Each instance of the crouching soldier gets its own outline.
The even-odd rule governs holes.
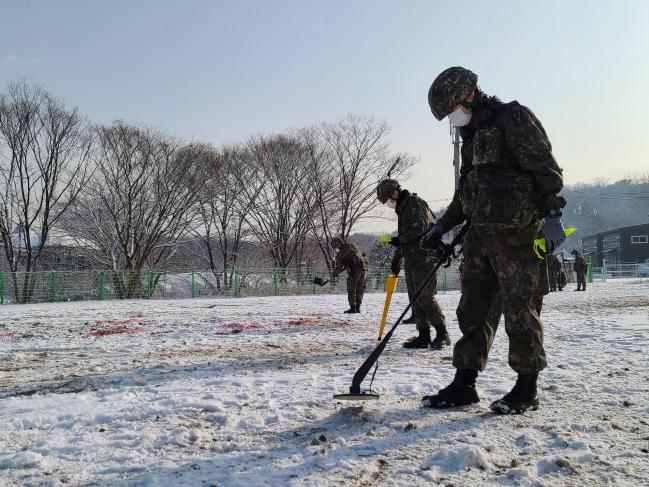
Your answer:
[[[346,243],[340,238],[337,237],[332,239],[332,246],[336,252],[334,276],[338,275],[346,269],[348,273],[347,282],[348,299],[350,308],[344,313],[359,313],[363,298],[365,285],[366,275],[368,268],[362,249],[358,245],[351,243]]]
[[[413,296],[422,285],[437,262],[434,251],[423,249],[420,245],[420,237],[434,225],[434,216],[426,202],[415,194],[401,188],[397,180],[385,179],[377,185],[377,200],[395,210],[398,217],[398,236],[391,239],[390,244],[396,247],[391,269],[394,274],[398,275],[401,265],[401,260],[405,260],[405,274],[409,297]],[[418,336],[404,343],[404,348],[426,348],[441,349],[451,343],[446,327],[444,315],[436,299],[436,277],[432,278],[422,291],[419,297],[412,305]],[[431,326],[437,332],[435,337],[431,342]]]

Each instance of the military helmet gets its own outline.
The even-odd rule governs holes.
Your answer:
[[[478,76],[470,70],[460,67],[451,67],[439,74],[433,82],[428,93],[428,101],[432,112],[436,118],[440,121],[456,109],[458,105],[469,97],[477,85]]]
[[[378,183],[376,191],[377,193],[377,199],[383,204],[389,199],[395,190],[399,190],[400,188],[399,182],[393,179],[384,179]]]
[[[572,254],[576,256],[576,255],[580,255],[579,251],[577,249],[573,249],[571,252]]]
[[[334,248],[338,248],[342,246],[343,244],[343,240],[339,237],[335,237],[331,239],[331,246]]]

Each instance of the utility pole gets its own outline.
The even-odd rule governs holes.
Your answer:
[[[456,192],[459,186],[461,160],[460,155],[460,141],[459,130],[449,122],[449,126],[450,132],[451,142],[453,146],[453,155],[454,177],[454,186]],[[453,236],[455,236],[459,230],[459,227],[455,227],[453,230]]]

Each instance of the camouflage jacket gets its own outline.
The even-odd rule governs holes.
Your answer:
[[[576,255],[575,257],[575,261],[573,265],[573,270],[577,273],[583,273],[585,272],[587,268],[587,264],[585,258],[581,255]]]
[[[399,197],[397,203],[396,212],[398,216],[398,228],[399,246],[395,253],[395,259],[401,259],[407,254],[418,254],[427,253],[419,245],[421,237],[435,224],[435,217],[433,213],[426,202],[415,193],[411,193],[406,190],[400,190]]]
[[[515,101],[505,104],[494,97],[485,98],[476,105],[470,124],[459,129],[462,139],[460,181],[451,203],[438,223],[445,232],[461,223],[476,210],[482,210],[486,200],[470,201],[476,194],[469,187],[476,179],[475,169],[479,168],[484,177],[473,188],[481,186],[491,189],[490,197],[513,200],[509,211],[514,211],[518,203],[514,196],[520,195],[521,203],[525,211],[507,216],[523,221],[533,212],[537,221],[546,209],[562,207],[565,203],[556,195],[563,187],[562,171],[553,156],[550,142],[540,122],[529,109]],[[500,209],[494,204],[494,214]],[[525,196],[526,190],[532,197]]]
[[[358,245],[351,243],[344,243],[336,255],[335,264],[335,273],[339,274],[346,270],[353,272],[361,270],[368,270],[368,265],[364,258],[364,254],[362,250]]]

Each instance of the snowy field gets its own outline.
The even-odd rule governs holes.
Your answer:
[[[645,485],[649,484],[649,281],[631,280],[592,284],[586,293],[567,291],[547,296],[543,313],[549,366],[540,377],[541,410],[521,416],[499,417],[490,413],[487,406],[510,389],[516,377],[506,360],[507,339],[501,324],[487,370],[477,379],[482,402],[459,410],[434,411],[420,408],[420,397],[446,385],[452,377],[451,351],[405,351],[400,343],[414,334],[413,325],[402,325],[382,357],[374,386],[382,398],[372,403],[336,403],[331,395],[348,390],[354,372],[375,345],[384,295],[368,295],[361,315],[344,315],[345,295],[232,299],[67,303],[0,307],[0,485],[252,486],[489,485]],[[439,295],[454,341],[459,335],[454,313],[460,293],[450,292]],[[396,318],[407,297],[397,294],[390,314]]]

